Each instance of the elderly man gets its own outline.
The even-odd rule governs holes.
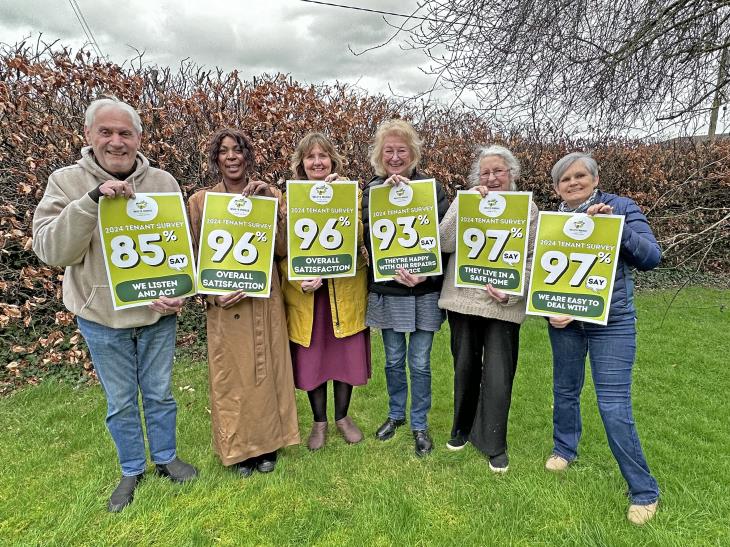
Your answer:
[[[85,136],[90,146],[83,148],[76,164],[55,171],[49,178],[45,193],[36,210],[33,221],[33,251],[47,264],[66,267],[63,282],[63,300],[66,307],[77,316],[79,328],[88,345],[95,368],[107,398],[106,424],[115,443],[123,477],[108,502],[109,511],[118,512],[129,504],[146,469],[146,453],[137,396],[141,393],[150,452],[158,473],[176,482],[185,482],[197,476],[197,469],[176,457],[176,404],[171,391],[171,375],[176,335],[176,314],[182,307],[183,299],[162,297],[146,307],[136,307],[114,311],[105,269],[102,245],[97,226],[99,197],[128,199],[138,192],[180,192],[178,184],[169,173],[149,166],[148,160],[138,151],[142,129],[139,115],[131,106],[114,98],[104,98],[91,103],[85,114]]]

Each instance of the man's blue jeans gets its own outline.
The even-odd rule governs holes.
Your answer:
[[[405,367],[406,355],[410,374],[411,388],[411,407],[410,418],[412,430],[426,430],[428,426],[427,416],[431,406],[431,377],[430,356],[434,332],[419,330],[410,333],[406,343],[406,333],[397,332],[392,329],[382,329],[382,335],[385,353],[385,370],[387,386],[389,397],[389,419],[404,419],[408,393],[407,377]]]
[[[580,394],[584,383],[586,354],[589,355],[593,381],[596,391],[599,410],[607,436],[610,448],[629,487],[629,497],[633,504],[645,505],[657,501],[659,494],[657,482],[651,474],[641,448],[632,413],[631,390],[631,379],[636,347],[635,318],[604,326],[576,321],[561,329],[548,326],[553,355],[554,403],[553,421],[554,453],[570,461],[575,460],[582,429],[580,410]]]
[[[169,463],[176,458],[176,404],[171,391],[171,376],[176,334],[176,315],[163,316],[156,324],[135,328],[115,329],[77,317],[78,325],[89,347],[94,366],[107,398],[107,411],[106,424],[115,443],[123,476],[133,476],[144,472],[146,467],[146,456],[142,425],[138,403],[138,392],[141,392],[147,433],[152,460],[159,465]]]

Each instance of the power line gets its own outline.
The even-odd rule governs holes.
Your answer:
[[[103,59],[105,57],[89,25],[88,24],[78,3],[77,0],[69,0],[76,6],[77,18],[80,18],[80,22],[82,22],[82,27],[85,28],[85,33],[87,33],[87,38],[90,37],[92,43],[99,56]]]
[[[402,14],[393,12],[384,11],[354,6],[344,5],[321,1],[315,0],[301,0],[299,1],[333,7],[348,9],[373,13],[384,15],[388,15],[410,19],[415,19],[428,21],[441,22],[437,19],[424,17],[413,15]]]
[[[345,5],[315,0],[299,0],[303,2],[317,4],[325,6],[368,12],[383,15],[387,15],[409,19],[414,19],[439,23],[450,23],[446,21],[437,18],[418,16],[414,14],[421,8],[416,9],[413,14],[405,14],[386,11],[378,10],[356,6]],[[483,28],[483,25],[471,23],[457,23],[453,20],[451,23],[467,27]]]
[[[98,43],[81,10],[81,9],[76,0],[68,0],[85,35],[88,41],[92,46],[100,58],[105,58]]]

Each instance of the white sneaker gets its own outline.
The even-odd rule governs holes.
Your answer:
[[[552,454],[547,460],[545,464],[545,468],[549,471],[554,472],[561,472],[566,470],[569,466],[570,462],[564,458],[556,454]]]

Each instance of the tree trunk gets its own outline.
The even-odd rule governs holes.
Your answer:
[[[718,69],[717,84],[711,110],[708,135],[710,142],[714,142],[715,139],[720,106],[724,103],[724,95],[722,87],[726,77],[727,72],[728,54],[728,48],[727,46],[723,48]]]

